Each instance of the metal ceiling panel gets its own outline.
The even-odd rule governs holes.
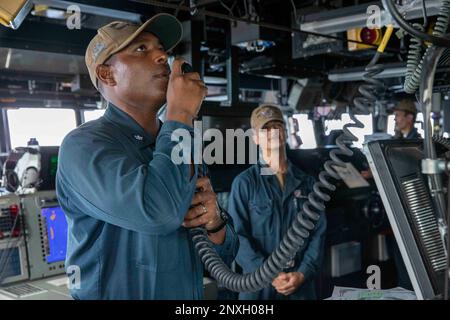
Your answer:
[[[57,53],[7,48],[0,48],[0,70],[26,71],[59,74],[86,74],[88,73],[83,56]]]

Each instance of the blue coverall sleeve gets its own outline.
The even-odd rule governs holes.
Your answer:
[[[239,249],[236,258],[237,263],[248,272],[254,271],[261,266],[265,259],[262,253],[257,250],[252,239],[248,204],[249,202],[249,190],[251,186],[250,182],[246,182],[240,175],[233,181],[231,192],[230,194],[228,207],[229,213],[233,220],[234,228],[238,236],[239,242]]]
[[[232,226],[232,222],[231,221],[227,224],[226,228],[225,241],[220,245],[214,245],[214,248],[220,256],[227,266],[232,266],[231,265],[235,258],[239,247],[239,243],[238,238]]]
[[[324,253],[325,242],[326,228],[327,223],[326,220],[325,212],[321,212],[320,217],[315,228],[311,234],[311,237],[308,243],[304,253],[303,258],[301,262],[297,271],[303,273],[306,280],[308,280],[316,275],[319,271],[322,264]],[[312,178],[310,185],[311,191],[315,181],[316,180]]]
[[[196,183],[197,173],[190,177],[190,164],[174,164],[171,159],[172,149],[179,141],[171,141],[171,135],[174,130],[181,128],[191,132],[192,128],[175,121],[167,121],[162,126],[157,139],[153,159],[148,163],[143,164],[125,152],[123,147],[106,133],[78,130],[65,138],[61,147],[59,157],[57,187],[65,188],[70,190],[71,198],[63,200],[73,206],[77,206],[79,211],[97,219],[126,229],[152,235],[162,235],[171,233],[180,227],[190,206]]]

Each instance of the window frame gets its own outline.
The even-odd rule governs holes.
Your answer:
[[[323,125],[323,134],[327,136],[327,126],[326,122],[336,120],[334,121],[339,121],[343,122],[342,116],[347,115],[348,115],[349,119],[349,121],[344,124],[339,129],[343,129],[344,126],[349,123],[353,123],[351,119],[350,118],[350,113],[346,112],[345,112],[341,114],[339,119],[325,119]],[[375,133],[374,132],[374,117],[372,113],[368,114],[369,115],[357,114],[355,115],[357,118],[361,116],[370,116],[371,125],[372,127],[371,134]],[[351,147],[361,149],[363,148],[364,139],[363,135],[361,143],[361,147],[355,143],[357,143],[357,141],[353,141]],[[350,128],[350,131],[354,134],[352,131],[352,128]],[[340,130],[338,129],[331,129],[334,130]],[[359,129],[364,129],[362,128],[356,128]],[[363,127],[366,128],[366,125]],[[361,122],[361,119],[357,119],[360,120]]]
[[[297,149],[302,150],[311,150],[316,149],[319,145],[319,140],[316,134],[315,126],[315,122],[313,118],[312,120],[309,115],[310,114],[305,113],[301,113],[299,112],[292,115],[293,118],[297,119],[298,122],[299,120],[298,117],[301,116],[306,116],[307,119],[305,120],[310,121],[311,125],[312,132],[312,136],[314,139],[314,143],[315,147],[308,148],[302,147],[304,144],[304,139],[301,134],[297,133],[297,135],[301,138],[302,142],[302,145]],[[301,131],[301,125],[299,121],[299,125]]]
[[[81,111],[82,117],[82,121],[83,119],[82,123],[87,123],[85,122],[92,121],[98,119],[98,118],[86,121],[86,115],[85,113],[89,111],[104,111],[105,113],[106,109],[82,109]]]

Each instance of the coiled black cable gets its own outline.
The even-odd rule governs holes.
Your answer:
[[[190,230],[191,235],[196,249],[206,269],[217,281],[229,290],[240,292],[251,291],[258,291],[270,285],[272,281],[285,267],[288,261],[292,260],[296,253],[305,245],[306,241],[310,234],[314,229],[316,224],[325,208],[324,202],[329,201],[330,197],[326,192],[332,192],[337,187],[328,179],[333,178],[339,181],[340,177],[333,167],[338,166],[345,166],[345,162],[340,159],[338,155],[352,155],[353,153],[342,141],[344,134],[337,138],[338,149],[334,150],[330,152],[330,159],[324,165],[325,170],[319,174],[319,181],[314,184],[312,192],[308,195],[308,199],[304,204],[302,210],[296,216],[293,222],[277,248],[264,262],[256,271],[248,274],[236,274],[225,265],[220,257],[213,248],[213,245],[208,238],[206,230],[201,227],[194,228]]]
[[[442,0],[442,4],[433,34],[431,35],[412,27],[408,22],[404,20],[402,16],[395,6],[395,0],[382,0],[383,5],[401,28],[412,36],[421,39],[421,40],[431,42],[433,45],[445,47],[450,47],[450,38],[446,37],[445,34],[448,27],[449,20],[450,16],[450,0]]]
[[[344,139],[356,141],[358,139],[347,129],[353,127],[364,128],[363,124],[350,111],[350,117],[355,123],[344,125],[344,133],[339,136],[336,141],[338,148],[330,152],[330,160],[325,162],[324,169],[319,175],[319,181],[314,184],[313,191],[309,193],[308,199],[304,204],[302,210],[297,215],[275,251],[270,255],[256,271],[246,274],[237,274],[224,264],[220,257],[213,248],[213,244],[208,238],[206,230],[201,227],[194,228],[190,230],[193,242],[202,262],[212,277],[229,290],[240,292],[257,291],[269,286],[274,278],[284,269],[287,264],[305,244],[310,234],[315,228],[317,222],[325,209],[325,203],[331,199],[329,193],[335,191],[336,187],[332,178],[337,180],[341,179],[335,168],[347,166],[345,162],[338,156],[342,155],[349,156],[353,155],[353,151],[345,145]],[[390,25],[374,58],[366,69],[367,73],[364,77],[366,83],[359,88],[363,97],[355,99],[355,105],[358,111],[367,113],[369,108],[377,101],[377,94],[384,89],[384,85],[381,81],[374,79],[375,75],[383,71],[382,66],[376,64],[392,33],[393,29]]]
[[[442,5],[440,8],[435,26],[432,35],[426,35],[424,26],[417,24],[409,25],[409,23],[404,21],[392,0],[383,0],[383,4],[398,24],[407,32],[412,36],[409,51],[407,63],[407,71],[405,79],[404,88],[406,93],[414,94],[418,90],[423,71],[423,66],[424,62],[431,53],[431,47],[438,46],[450,47],[450,39],[446,35],[447,29],[449,28],[450,14],[450,0],[442,0]],[[423,49],[424,41],[429,41],[433,44],[426,49],[425,53],[421,56]]]
[[[288,261],[292,260],[296,254],[303,246],[309,236],[310,232],[314,230],[316,222],[319,220],[321,212],[325,211],[324,201],[330,201],[330,196],[321,190],[324,189],[334,191],[335,187],[332,183],[328,181],[328,177],[332,177],[336,179],[340,179],[339,175],[331,168],[335,165],[342,165],[343,162],[334,155],[336,161],[329,160],[325,164],[325,171],[321,172],[319,176],[319,181],[314,185],[313,190],[308,196],[308,200],[303,204],[303,210],[299,212],[276,250],[264,262],[256,271],[248,274],[236,274],[225,265],[220,257],[215,251],[211,242],[208,238],[206,230],[201,227],[194,228],[190,230],[191,235],[196,249],[205,267],[213,278],[229,290],[240,292],[249,291],[258,291],[270,285],[272,281],[285,267]]]
[[[422,65],[421,61],[423,52],[423,48],[424,42],[420,39],[415,37],[411,37],[410,42],[407,59],[407,70],[405,78],[404,90],[407,92],[416,91],[420,82],[420,77],[422,73]],[[423,26],[417,23],[412,26],[420,30],[424,30]]]

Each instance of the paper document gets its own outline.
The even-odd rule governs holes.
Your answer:
[[[61,286],[65,285],[68,286],[69,284],[69,278],[67,276],[63,276],[65,277],[55,279],[53,280],[47,281],[48,284],[55,286]]]
[[[400,287],[390,289],[382,290],[353,288],[345,287],[341,287],[335,286],[331,297],[325,300],[417,300],[415,293]]]
[[[366,187],[370,186],[370,185],[361,175],[351,163],[346,163],[346,167],[332,166],[343,180],[346,185],[350,188],[353,189],[353,188]]]

